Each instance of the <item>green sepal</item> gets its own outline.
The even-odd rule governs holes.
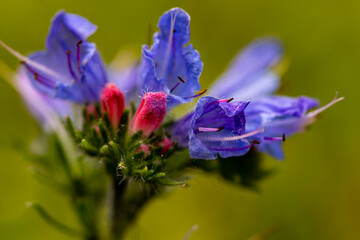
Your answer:
[[[161,172],[154,174],[145,178],[146,181],[151,181],[164,177],[166,174],[167,173]]]
[[[82,139],[80,145],[85,151],[91,155],[97,155],[98,153],[98,149],[88,141],[86,139]]]

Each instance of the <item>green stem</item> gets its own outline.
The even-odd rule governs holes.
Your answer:
[[[129,185],[132,184],[124,179],[122,182],[118,183],[118,181],[114,180],[113,185],[113,206],[111,232],[112,230],[112,240],[120,240],[124,236],[125,232],[131,223],[135,220],[143,206],[152,199],[155,194],[155,188],[153,185],[144,183],[131,183],[137,186]]]
[[[125,194],[127,183],[126,179],[121,182],[119,184],[116,178],[115,178],[113,182],[113,207],[112,211],[111,228],[112,236],[113,240],[117,240],[121,238],[124,233],[126,227],[125,223],[127,222],[126,217],[126,211],[124,201]]]

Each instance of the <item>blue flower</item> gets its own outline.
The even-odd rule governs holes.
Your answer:
[[[245,115],[247,123],[247,127],[252,128],[263,127],[264,129],[263,136],[257,148],[261,151],[265,152],[274,157],[280,159],[284,159],[284,154],[282,148],[282,142],[288,137],[296,133],[299,133],[305,131],[307,126],[315,121],[318,114],[337,102],[343,99],[335,97],[333,101],[326,105],[311,112],[308,111],[319,106],[318,100],[304,96],[296,98],[281,96],[270,96],[257,99],[249,104],[245,111]]]
[[[192,45],[188,43],[190,39],[190,31],[189,27],[190,21],[190,16],[183,10],[179,8],[173,8],[161,16],[158,25],[160,31],[154,34],[154,43],[150,49],[147,45],[143,46],[142,53],[142,57],[138,80],[140,95],[150,91],[154,92],[159,91],[165,92],[168,96],[167,108],[171,108],[180,103],[188,102],[192,100],[194,93],[200,90],[199,78],[204,64],[201,62],[199,53],[195,50]]]
[[[212,85],[209,89],[208,93],[213,96],[224,98],[229,98],[233,97],[237,100],[248,100],[273,93],[279,88],[279,76],[271,69],[281,61],[283,52],[283,48],[281,42],[275,38],[268,37],[258,39],[249,44],[246,48],[239,52],[226,72],[219,77]]]
[[[96,49],[95,44],[87,42],[86,39],[95,32],[97,27],[81,16],[80,16],[59,11],[53,19],[49,34],[46,41],[46,50],[37,52],[30,55],[28,60],[23,62],[29,76],[37,90],[51,97],[65,99],[80,103],[94,102],[99,100],[100,93],[107,81],[106,73],[100,55]]]
[[[179,144],[183,146],[186,145],[190,148],[190,155],[192,158],[209,159],[213,159],[217,158],[218,154],[223,158],[244,155],[261,137],[261,129],[249,132],[245,134],[246,129],[245,126],[246,123],[244,110],[249,103],[244,101],[234,101],[232,102],[227,99],[220,99],[212,97],[202,97],[199,101],[194,112],[180,121],[179,122],[173,133],[173,137],[178,137]],[[185,138],[188,133],[189,139]],[[190,129],[186,130],[186,125]]]

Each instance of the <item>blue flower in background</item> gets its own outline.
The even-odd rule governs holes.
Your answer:
[[[139,72],[139,89],[141,95],[149,91],[161,91],[168,94],[167,108],[171,108],[180,103],[185,103],[191,101],[195,93],[200,90],[199,78],[204,64],[201,62],[199,53],[195,50],[192,45],[188,43],[190,39],[190,31],[189,27],[190,21],[190,16],[183,10],[179,8],[173,8],[161,16],[158,25],[160,31],[154,34],[154,43],[150,49],[147,45],[143,46],[141,64]]]
[[[35,52],[29,56],[30,61],[23,62],[29,76],[37,90],[51,97],[65,99],[80,103],[94,102],[99,100],[100,92],[108,80],[103,63],[94,43],[90,43],[85,40],[96,31],[97,27],[81,16],[70,14],[60,10],[53,19],[49,34],[46,41],[46,51]]]
[[[283,50],[281,42],[275,38],[269,37],[259,38],[251,43],[236,56],[225,73],[220,76],[212,85],[209,89],[208,93],[213,96],[224,98],[229,98],[233,97],[237,100],[248,100],[273,93],[277,90],[280,84],[280,80],[278,74],[275,73],[272,68],[278,64],[282,60]]]

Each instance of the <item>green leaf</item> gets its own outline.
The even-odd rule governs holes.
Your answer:
[[[74,236],[78,237],[85,236],[83,235],[85,234],[80,231],[72,228],[60,222],[51,216],[40,204],[28,202],[27,205],[27,207],[32,208],[50,225],[55,228],[61,232],[70,236]]]

